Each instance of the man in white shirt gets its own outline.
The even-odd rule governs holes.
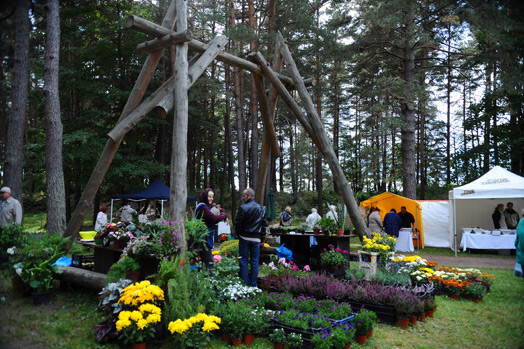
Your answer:
[[[22,224],[22,208],[20,202],[11,196],[11,189],[8,187],[4,187],[0,189],[1,204],[0,202],[0,226],[10,225],[14,223]]]

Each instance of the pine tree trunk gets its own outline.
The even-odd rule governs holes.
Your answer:
[[[404,70],[404,80],[407,92],[405,99],[401,104],[401,110],[403,122],[401,132],[402,167],[403,181],[403,196],[412,199],[416,199],[415,162],[415,111],[414,106],[415,92],[415,62],[414,39],[410,22],[406,27],[406,31],[404,40],[404,56],[403,60]]]
[[[11,109],[8,117],[6,150],[5,155],[4,184],[11,188],[12,196],[17,199],[22,203],[23,150],[24,134],[24,127],[26,116],[28,93],[29,69],[29,34],[30,30],[29,13],[30,1],[19,1],[15,10],[15,30],[14,53],[14,62],[12,84]]]
[[[62,142],[63,128],[61,120],[59,93],[59,58],[60,36],[59,5],[58,0],[49,0],[47,3],[47,36],[45,60],[44,92],[45,98],[46,132],[46,175],[47,229],[49,233],[60,233],[64,232],[66,224],[65,207],[65,189],[64,176],[62,162]]]

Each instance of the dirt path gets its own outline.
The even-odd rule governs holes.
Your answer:
[[[483,267],[507,269],[513,269],[516,261],[515,256],[505,256],[487,257],[475,255],[463,256],[443,256],[420,253],[418,254],[404,254],[407,255],[418,255],[422,258],[436,262],[443,266],[472,267]]]

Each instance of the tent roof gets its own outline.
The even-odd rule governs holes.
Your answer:
[[[114,195],[112,198],[117,199],[146,200],[146,199],[153,200],[169,200],[170,192],[170,188],[164,184],[158,179],[154,179],[147,188],[133,192],[125,194]],[[195,201],[197,200],[196,196],[187,196],[187,201]]]
[[[524,177],[519,176],[499,166],[495,166],[488,172],[479,178],[465,185],[453,189],[453,199],[472,199],[495,198],[517,198],[524,197]]]
[[[407,211],[414,215],[415,221],[414,226],[421,232],[421,245],[424,246],[424,238],[422,214],[422,205],[417,201],[402,196],[387,192],[383,193],[370,198],[364,201],[360,202],[360,206],[365,207],[379,207],[381,219],[383,220],[385,215],[390,212],[392,208],[396,209],[397,213],[400,212],[401,206],[405,206]]]

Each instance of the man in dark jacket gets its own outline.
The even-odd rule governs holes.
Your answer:
[[[261,205],[254,201],[254,189],[248,188],[243,191],[242,198],[244,204],[239,207],[234,223],[235,232],[239,239],[239,261],[241,277],[246,285],[251,286],[256,286],[259,265],[260,245],[264,238],[266,233],[267,224],[265,216],[266,214],[265,210]],[[248,262],[252,268],[248,272]]]
[[[409,212],[408,213],[405,206],[402,206],[401,208],[401,212],[398,213],[399,217],[400,216],[402,224],[402,228],[411,228],[411,230],[414,226],[415,220],[413,215]]]
[[[384,224],[383,224],[386,234],[390,235],[391,236],[398,237],[399,235],[399,231],[402,225],[401,217],[397,214],[395,209],[391,209],[391,211],[385,215],[384,220]]]

